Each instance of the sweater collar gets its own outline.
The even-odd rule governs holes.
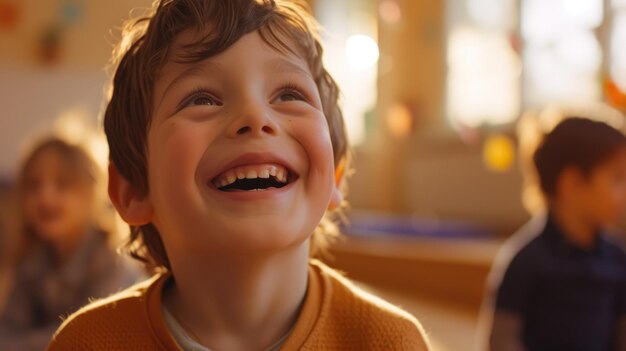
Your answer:
[[[285,341],[282,348],[288,350],[300,348],[312,333],[325,305],[324,301],[328,301],[328,296],[331,292],[331,285],[323,279],[321,272],[322,264],[316,260],[312,260],[308,268],[308,279],[306,295],[303,305],[297,320],[289,336]],[[167,350],[180,350],[176,342],[170,333],[164,318],[162,307],[162,294],[167,284],[171,281],[172,277],[171,273],[159,273],[155,281],[146,292],[147,312],[149,323],[156,339],[160,342],[162,347]]]

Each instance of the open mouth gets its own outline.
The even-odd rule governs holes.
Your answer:
[[[224,172],[216,177],[211,181],[218,190],[227,192],[248,191],[263,191],[281,188],[296,180],[296,175],[285,167],[277,164],[263,164],[259,165],[237,167]]]

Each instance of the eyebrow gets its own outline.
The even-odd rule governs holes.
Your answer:
[[[178,84],[182,81],[191,76],[197,75],[201,73],[203,74],[207,74],[207,66],[219,66],[219,64],[215,62],[205,61],[200,61],[193,64],[175,77],[167,86],[162,92],[159,102],[159,106],[171,88]]]
[[[267,63],[267,67],[272,71],[280,71],[284,72],[291,73],[303,74],[312,79],[313,79],[311,72],[307,69],[306,69],[295,63],[290,60],[281,57],[272,59]]]
[[[205,60],[194,63],[179,74],[167,85],[160,97],[159,106],[171,88],[187,78],[201,73],[206,74],[207,70],[207,66],[221,66],[217,62]],[[302,74],[313,80],[314,80],[310,71],[287,59],[280,57],[269,60],[266,64],[266,67],[270,69],[270,72],[274,72],[278,71],[282,72],[291,73]]]

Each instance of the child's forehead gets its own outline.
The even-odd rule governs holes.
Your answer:
[[[48,148],[42,150],[36,154],[25,168],[25,175],[28,177],[36,177],[43,176],[46,178],[52,178],[62,176],[73,179],[87,169],[88,165],[80,165],[80,162],[70,156],[65,155],[60,151],[53,148]]]
[[[162,75],[200,63],[204,63],[219,66],[226,66],[233,62],[233,57],[238,61],[243,60],[256,61],[265,65],[272,69],[285,69],[312,77],[309,65],[297,49],[297,45],[291,37],[283,39],[285,44],[290,46],[290,51],[268,43],[257,30],[244,34],[229,46],[212,55],[203,53],[209,52],[210,46],[214,39],[207,32],[196,29],[188,29],[177,35],[171,43],[166,59],[161,70]]]
[[[303,77],[315,82],[308,64],[302,57],[291,52],[281,50],[267,43],[261,36],[257,30],[244,35],[224,50],[211,56],[191,57],[203,49],[202,44],[203,34],[195,30],[188,30],[179,34],[172,43],[165,62],[158,73],[154,88],[155,102],[161,100],[167,93],[170,88],[186,78],[197,76],[209,76],[217,71],[221,75],[241,69],[243,65],[249,65],[261,71],[266,72],[269,77],[279,73],[283,73]]]

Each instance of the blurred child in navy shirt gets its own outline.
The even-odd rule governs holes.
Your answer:
[[[582,118],[567,118],[547,134],[534,153],[532,161],[547,210],[545,216],[537,216],[507,242],[492,272],[490,281],[494,307],[489,339],[490,349],[511,351],[524,350],[609,350],[624,349],[626,305],[626,256],[621,248],[604,235],[608,226],[617,222],[626,204],[626,137],[618,130],[604,123]]]

